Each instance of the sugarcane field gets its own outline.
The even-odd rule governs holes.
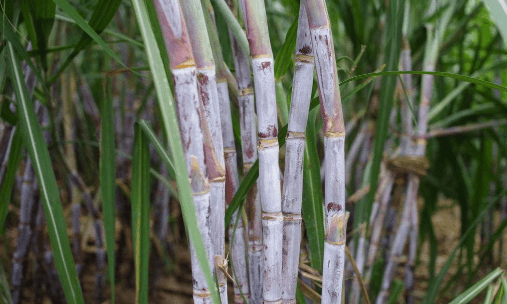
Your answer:
[[[241,304],[422,304],[507,303],[507,0],[0,0],[0,300],[0,304],[146,304],[150,303]]]

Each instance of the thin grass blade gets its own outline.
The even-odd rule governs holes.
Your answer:
[[[0,191],[0,202],[4,202],[0,206],[0,234],[3,234],[5,230],[5,222],[7,215],[8,211],[8,207],[11,197],[12,191],[16,177],[16,173],[20,163],[23,153],[23,139],[20,132],[18,128],[15,129],[13,137],[11,144],[10,152],[8,156],[8,162],[6,171],[4,176],[2,180]]]
[[[132,205],[132,229],[134,249],[135,278],[136,294],[136,299],[135,303],[144,304],[148,304],[148,284],[149,280],[148,276],[150,247],[150,228],[149,224],[150,218],[150,175],[149,171],[150,167],[150,157],[148,141],[146,136],[137,123],[135,124],[135,133],[132,172],[132,195],[131,199]]]
[[[11,77],[11,81],[15,90],[19,120],[19,126],[25,146],[26,146],[36,173],[45,212],[48,230],[54,255],[54,260],[67,301],[71,303],[75,303],[84,304],[83,296],[70,246],[69,238],[66,233],[66,225],[61,202],[60,203],[59,190],[54,173],[51,162],[48,149],[43,137],[40,125],[38,123],[29,94],[25,85],[19,61],[15,54],[14,48],[8,42],[8,54],[9,70]]]
[[[109,278],[111,289],[111,303],[115,303],[115,216],[116,200],[115,145],[114,114],[109,82],[106,86],[107,91],[105,100],[102,101],[101,132],[101,147],[100,170],[100,184],[105,235],[107,254]]]

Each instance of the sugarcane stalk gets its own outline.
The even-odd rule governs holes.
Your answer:
[[[35,208],[35,194],[38,189],[34,171],[29,158],[25,161],[25,168],[21,187],[20,210],[18,229],[18,233],[16,250],[14,251],[12,261],[11,283],[12,289],[12,300],[14,304],[21,303],[22,284],[24,275],[24,265],[26,265],[26,260],[32,235],[32,229],[34,225],[33,220],[33,216]]]
[[[99,304],[102,303],[102,294],[104,287],[105,258],[106,254],[104,247],[103,234],[103,224],[99,210],[95,205],[91,194],[83,181],[76,171],[71,168],[70,178],[73,185],[80,191],[87,210],[93,219],[93,226],[95,234],[96,258],[95,290],[95,302]],[[70,164],[66,164],[70,167]]]
[[[169,208],[170,192],[168,188],[161,181],[157,185],[155,199],[156,197],[156,203],[157,215],[155,221],[155,231],[158,239],[166,248],[168,234],[169,230],[168,220],[169,216]],[[159,169],[162,176],[167,177],[167,166],[163,163],[161,163]]]
[[[229,30],[229,35],[231,39],[232,50],[238,87],[238,99],[240,114],[240,129],[242,145],[243,172],[245,175],[257,159],[257,137],[256,133],[257,127],[254,100],[254,93],[249,60],[245,53],[234,36],[231,30]],[[263,263],[262,214],[259,194],[258,196],[257,181],[247,194],[245,201],[245,206],[248,222],[247,232],[248,236],[248,274],[250,297],[249,301],[253,304],[262,303],[262,275]],[[238,10],[234,7],[235,1],[229,0],[228,5],[234,13]]]
[[[341,303],[345,255],[344,251],[345,241],[345,234],[347,218],[345,210],[345,131],[336,63],[334,47],[325,0],[309,0],[305,2],[316,63],[317,76],[323,121],[325,165],[325,237],[322,303]]]
[[[382,284],[382,289],[377,299],[376,304],[386,303],[390,286],[395,274],[399,258],[401,255],[410,230],[412,238],[415,238],[411,242],[417,245],[417,227],[414,226],[419,222],[413,217],[417,217],[417,197],[420,181],[420,177],[412,173],[408,174],[408,181],[404,206],[402,215],[390,254],[389,260],[385,269]],[[423,138],[427,132],[428,124],[428,117],[433,87],[433,75],[423,75],[421,89],[421,99],[419,107],[418,120],[416,135],[419,138],[413,147],[411,153],[416,157],[423,157],[426,149],[426,140]],[[439,36],[432,38],[431,35],[427,42],[426,55],[424,62],[424,71],[435,71],[436,56],[438,47]],[[431,34],[435,33],[433,24],[427,24],[426,26],[429,33]],[[435,10],[434,1],[429,10]],[[415,260],[415,257],[410,258]],[[451,6],[451,12],[453,7]]]
[[[282,198],[282,208],[284,219],[282,269],[282,303],[296,303],[296,290],[298,273],[300,244],[301,240],[301,227],[302,219],[301,215],[303,180],[303,157],[305,142],[305,134],[308,117],[313,81],[314,60],[313,49],[305,6],[300,4],[298,28],[294,61],[295,65],[292,94],[292,99],[288,125],[286,148],[284,183]]]
[[[394,184],[394,176],[392,172],[387,172],[384,179],[385,183],[385,188],[382,184],[379,188],[377,195],[379,195],[378,204],[378,216],[375,217],[375,221],[371,225],[371,234],[370,241],[366,263],[367,270],[365,280],[368,284],[370,281],[372,272],[373,264],[375,260],[376,254],[378,250],[383,226],[385,221],[386,216],[389,206],[391,196],[391,192]]]
[[[366,238],[365,236],[366,230],[366,226],[362,225],[360,228],[360,235],[357,248],[356,256],[355,260],[358,274],[355,274],[362,276],[365,263]],[[352,288],[350,298],[350,303],[356,304],[360,302],[361,292],[361,287],[359,282],[359,278],[357,278],[353,281]]]
[[[211,237],[210,216],[210,187],[205,164],[204,129],[207,125],[199,123],[204,119],[202,111],[203,104],[200,98],[197,86],[196,67],[182,9],[178,0],[154,0],[155,7],[160,26],[164,35],[164,40],[168,54],[174,83],[175,99],[177,103],[177,110],[179,122],[179,126],[192,193],[200,230],[207,253],[209,265],[214,265],[214,250]],[[193,244],[190,243],[193,284],[193,297],[194,303],[211,303],[211,295],[202,270],[199,265]]]
[[[237,164],[237,155],[232,123],[228,84],[227,80],[228,76],[228,70],[223,59],[221,47],[215,22],[213,8],[209,0],[202,0],[203,8],[206,8],[204,13],[209,37],[213,52],[213,56],[217,72],[217,85],[224,153],[225,160],[226,180],[225,184],[226,188],[226,202],[230,205],[239,185],[239,180]],[[233,266],[234,290],[234,303],[244,303],[243,298],[247,299],[250,297],[249,290],[247,270],[245,238],[244,237],[244,227],[242,219],[239,219],[236,226],[236,221],[231,221],[229,229],[229,235],[231,242],[231,261]],[[218,276],[224,281],[219,283],[226,286],[225,276]],[[238,210],[233,216],[235,220],[238,215]],[[222,248],[215,247],[217,250]]]
[[[205,129],[209,130],[209,137],[205,131],[205,154],[207,171],[211,186],[211,206],[210,217],[211,233],[214,249],[215,259],[224,259],[225,253],[225,166],[218,91],[217,84],[215,62],[213,56],[211,45],[205,22],[205,18],[202,6],[199,0],[180,1],[185,18],[194,57],[196,64],[199,96],[204,107],[205,120],[201,120],[201,124],[205,124]],[[227,279],[225,273],[218,268],[215,268],[222,303],[227,303]],[[225,89],[228,85],[224,82]]]
[[[43,214],[42,207],[39,203],[36,211],[34,232],[32,238],[32,249],[34,253],[35,257],[34,272],[34,278],[33,289],[35,296],[43,293],[42,289],[44,277],[43,266],[43,253],[44,249],[43,244]],[[36,296],[34,300],[34,304],[41,304],[43,299],[39,296]]]
[[[258,142],[259,172],[258,189],[262,208],[263,242],[264,247],[263,284],[263,303],[280,303],[282,296],[282,257],[283,221],[281,204],[280,171],[278,163],[279,146],[277,138],[278,133],[277,118],[277,109],[273,57],[269,36],[264,0],[243,0],[239,2],[243,13],[251,54],[258,119]]]
[[[0,165],[0,185],[2,185],[4,176],[7,168],[12,142],[13,136],[15,131],[15,127],[7,124],[4,127],[2,137],[0,140],[0,161],[3,161]]]
[[[345,167],[346,177],[346,184],[348,184],[350,180],[353,166],[357,157],[361,154],[360,150],[365,144],[365,140],[367,133],[368,124],[363,122],[359,131],[355,137],[349,150],[347,154]]]
[[[61,89],[63,118],[63,128],[64,138],[66,143],[64,152],[66,160],[71,170],[77,170],[74,146],[71,142],[75,137],[74,112],[71,106],[73,102],[73,98],[76,87],[73,77],[68,73],[63,73],[61,77]],[[71,200],[71,206],[72,226],[73,236],[72,251],[76,264],[76,270],[79,277],[83,266],[80,244],[81,244],[81,220],[80,222],[81,210],[80,199],[76,188],[74,184],[70,182],[69,189],[69,193]]]

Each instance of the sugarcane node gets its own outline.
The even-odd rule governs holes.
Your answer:
[[[278,146],[278,139],[274,138],[276,139],[259,139],[259,143],[258,150],[263,150],[270,147],[274,146]]]
[[[284,221],[288,221],[301,222],[302,220],[301,214],[295,214],[285,213],[283,214],[284,218]]]
[[[345,131],[341,132],[336,132],[328,131],[326,132],[325,133],[325,137],[345,137]]]
[[[288,131],[286,137],[286,139],[300,139],[305,140],[306,138],[306,133],[302,132],[294,132]]]
[[[426,175],[429,167],[429,160],[424,156],[416,156],[404,155],[391,158],[386,161],[388,169],[399,174],[406,174],[408,173],[415,174],[422,177]]]
[[[209,292],[203,292],[195,291],[194,289],[193,294],[194,296],[202,298],[209,298],[211,297],[211,293]]]
[[[243,96],[250,95],[254,93],[254,91],[253,87],[249,87],[244,89],[239,89],[238,92],[239,96]]]
[[[262,216],[262,220],[273,221],[279,221],[283,219],[283,216],[281,212],[269,213],[264,212]]]
[[[314,64],[314,56],[299,54],[295,56],[294,61],[297,62],[307,63]]]
[[[182,69],[190,67],[195,67],[195,61],[193,59],[189,59],[177,65],[174,69]]]

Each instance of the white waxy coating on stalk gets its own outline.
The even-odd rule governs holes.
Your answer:
[[[197,72],[198,87],[200,96],[204,107],[204,112],[210,133],[213,145],[219,164],[224,168],[224,161],[223,142],[221,126],[218,92],[215,68],[211,69],[198,69]]]
[[[230,103],[228,87],[227,82],[217,82],[217,88],[219,104],[219,110],[220,116],[223,145],[224,149],[235,149],[235,142],[232,124],[231,117]]]
[[[215,154],[212,159],[207,154],[207,170],[211,186],[210,217],[211,235],[213,242],[215,255],[223,257],[225,256],[225,176],[225,169],[223,143],[220,114],[218,91],[216,79],[216,73],[214,68],[207,69],[197,69],[197,77],[200,99],[202,103],[207,127],[210,133],[212,145]],[[222,302],[227,303],[226,280],[225,274],[220,269],[215,269],[219,284],[219,289]]]
[[[254,77],[256,105],[258,116],[258,128],[259,140],[268,139],[276,139],[278,134],[277,125],[277,116],[276,95],[274,77],[273,58],[271,57],[252,58],[252,66]],[[261,195],[261,204],[263,199]]]
[[[295,55],[295,71],[293,80],[292,99],[288,125],[288,132],[286,144],[286,154],[282,201],[282,207],[284,218],[282,271],[283,284],[282,289],[282,300],[284,304],[295,303],[299,261],[299,256],[301,237],[301,215],[303,180],[303,158],[305,143],[305,133],[309,110],[313,80],[313,72],[314,66],[313,49],[305,6],[301,4],[300,8]]]
[[[366,136],[366,131],[368,127],[367,123],[363,123],[360,130],[354,139],[352,145],[349,150],[346,157],[346,184],[348,184],[350,180],[351,177],[352,167],[355,163],[355,161],[358,155],[359,155],[360,149],[364,144],[364,139]]]
[[[257,131],[254,98],[251,75],[250,72],[249,59],[239,46],[231,31],[230,33],[234,62],[236,68],[235,72],[239,90],[239,94],[238,98],[240,113],[240,127],[242,147],[243,165],[243,170],[245,174],[257,159]],[[245,205],[248,221],[248,277],[250,296],[248,300],[251,304],[262,303],[262,272],[263,266],[262,253],[262,219],[260,202],[257,190],[257,183],[252,188],[247,194]],[[243,0],[239,3],[244,5]]]
[[[172,71],[175,84],[175,98],[177,102],[177,108],[180,132],[187,165],[187,173],[191,179],[191,186],[193,194],[193,199],[199,226],[210,265],[214,265],[214,252],[211,237],[209,217],[210,217],[210,197],[208,181],[205,174],[203,137],[198,110],[200,108],[199,97],[197,89],[196,72],[195,66],[181,69],[173,69]],[[194,303],[212,303],[211,296],[203,273],[200,267],[193,245],[191,243],[191,259],[193,283],[194,295]]]
[[[325,163],[326,170],[325,185],[325,202],[326,212],[325,227],[329,227],[331,218],[334,214],[329,211],[332,209],[336,209],[340,212],[345,212],[345,187],[344,183],[345,179],[344,176],[345,168],[344,159],[345,137],[325,137],[325,156],[326,154]]]
[[[203,142],[203,134],[201,129],[197,110],[199,107],[199,103],[196,78],[196,71],[195,66],[181,69],[173,69],[172,72],[175,85],[175,97],[178,112],[179,126],[183,148],[185,152],[185,157],[188,175],[190,176],[191,170],[190,155],[195,156],[200,168],[205,172]]]
[[[237,154],[235,148],[235,143],[231,117],[230,105],[228,88],[226,82],[219,82],[217,86],[219,98],[221,118],[221,123],[224,146],[224,151],[226,174],[226,201],[230,203],[239,186],[239,181],[237,163]],[[239,220],[234,232],[235,220],[237,217],[237,212],[233,215],[233,219],[229,228],[229,237],[231,241],[231,259],[233,267],[234,289],[234,303],[244,303],[243,296],[247,299],[249,298],[249,291],[246,256],[246,245],[244,237],[244,227],[242,219]]]
[[[356,265],[359,271],[359,273],[362,277],[365,261],[365,251],[366,247],[365,245],[366,241],[365,236],[365,230],[364,226],[363,226],[361,235],[358,242],[357,251],[355,259],[356,261]],[[350,299],[350,303],[353,304],[359,303],[361,295],[361,291],[359,282],[356,277],[353,282],[351,294]]]
[[[336,245],[325,242],[324,247],[324,255],[322,299],[321,304],[334,304],[341,303],[342,295],[341,296],[342,290],[341,286],[343,283],[343,273],[345,258],[345,244],[340,245]]]
[[[183,31],[182,24],[181,20],[182,18],[179,5],[178,0],[158,0],[166,14],[165,15],[173,33],[176,38],[180,39]]]
[[[381,186],[379,189],[383,189],[382,192],[379,204],[378,216],[376,216],[375,221],[371,224],[372,228],[372,234],[370,238],[370,244],[367,257],[366,264],[367,268],[368,268],[365,279],[368,283],[371,277],[373,264],[374,262],[380,240],[382,229],[387,212],[390,200],[391,195],[391,191],[393,187],[394,183],[394,177],[392,173],[388,171],[385,178],[386,186],[384,187]]]
[[[392,247],[387,265],[384,272],[381,288],[381,291],[378,296],[376,302],[378,304],[387,303],[389,289],[397,269],[399,258],[403,251],[408,235],[410,225],[411,209],[411,202],[417,198],[417,191],[419,184],[419,179],[417,176],[410,174],[407,189],[407,195],[404,206],[403,211],[395,238]]]
[[[203,238],[205,248],[208,254],[208,260],[210,265],[214,265],[213,245],[211,241],[211,234],[209,222],[210,193],[199,195],[193,195],[194,204],[196,209],[196,213],[198,221],[199,229]],[[191,252],[193,289],[193,295],[194,303],[213,303],[204,275],[200,267],[196,253],[192,242],[190,245]]]
[[[258,156],[257,147],[256,119],[255,110],[254,94],[248,94],[238,97],[240,109],[240,129],[242,141],[242,150],[243,162],[246,164],[252,164],[256,161]]]
[[[264,213],[262,221],[263,227],[264,256],[263,285],[263,299],[264,303],[281,303],[281,282],[282,278],[281,273],[282,248],[281,247],[283,235],[283,218],[281,213],[267,215]]]
[[[278,165],[278,155],[279,151],[277,141],[276,144],[264,148],[260,148],[258,152],[259,154],[259,190],[258,188],[262,206],[263,216],[267,213],[281,213],[280,175],[280,171]]]

